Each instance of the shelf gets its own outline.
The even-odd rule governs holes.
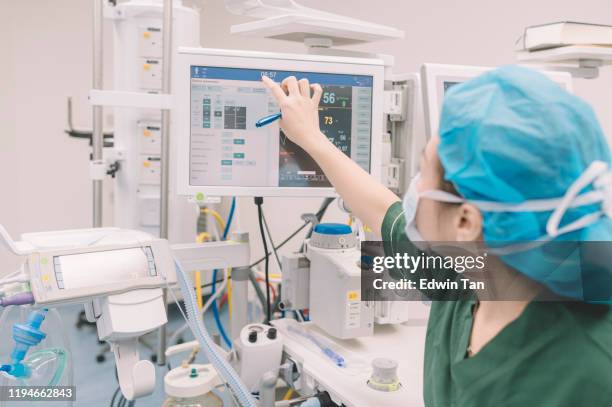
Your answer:
[[[601,61],[601,65],[608,65],[612,64],[612,47],[596,46],[585,46],[575,45],[548,49],[537,51],[517,51],[517,60],[521,62],[556,63],[574,63],[578,64],[582,61]]]
[[[302,42],[310,38],[323,38],[331,40],[334,46],[350,45],[389,39],[401,39],[404,35],[403,31],[394,28],[354,19],[338,17],[327,15],[287,14],[232,26],[230,30],[232,34],[246,35],[291,41]]]

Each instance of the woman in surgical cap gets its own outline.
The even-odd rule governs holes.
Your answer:
[[[565,262],[554,257],[559,251],[543,248],[560,242],[612,241],[612,177],[609,147],[591,108],[540,73],[515,65],[490,71],[463,84],[454,85],[446,94],[437,137],[431,138],[420,158],[420,175],[414,179],[403,202],[332,144],[319,129],[318,106],[322,91],[320,86],[292,76],[279,85],[263,77],[282,110],[281,126],[285,134],[315,159],[351,211],[373,230],[381,231],[387,256],[393,256],[407,244],[418,247],[418,241],[483,243],[492,248],[488,261],[498,297],[477,295],[454,300],[429,292],[434,300],[431,307],[425,352],[424,399],[426,406],[612,406],[612,312],[609,305],[612,298],[612,261],[586,262],[584,252],[576,259],[572,251]]]

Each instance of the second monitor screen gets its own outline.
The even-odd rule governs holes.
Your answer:
[[[373,78],[369,76],[319,73],[196,66],[191,66],[191,121],[190,184],[194,186],[295,187],[331,187],[329,182],[319,167],[306,152],[286,137],[279,127],[278,122],[259,128],[255,128],[255,122],[262,117],[279,111],[278,105],[261,80],[261,76],[266,75],[279,82],[289,76],[309,79],[310,83],[318,83],[324,88],[319,108],[319,124],[322,131],[338,148],[369,172],[370,168],[372,97]]]

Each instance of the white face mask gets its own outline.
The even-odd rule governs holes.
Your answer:
[[[417,188],[418,181],[420,180],[420,172],[413,177],[410,183],[408,190],[403,200],[404,215],[406,223],[405,232],[410,241],[415,242],[423,242],[424,240],[417,228],[416,223],[416,217],[420,195],[420,194]]]
[[[403,201],[404,214],[406,221],[406,234],[412,242],[420,242],[424,241],[416,226],[416,216],[419,200],[425,198],[448,203],[471,203],[483,212],[538,212],[553,211],[547,222],[545,235],[530,243],[521,243],[490,251],[502,255],[531,249],[552,240],[558,236],[584,228],[598,221],[601,217],[606,216],[612,219],[612,172],[606,163],[599,161],[594,161],[568,189],[562,198],[528,200],[520,203],[506,203],[490,201],[467,200],[463,198],[441,190],[430,190],[419,192],[417,186],[420,174],[416,175],[412,180]],[[578,219],[564,226],[559,227],[567,209],[590,205],[601,202],[601,209],[585,215]],[[582,190],[589,186],[594,187],[591,191],[579,194]]]

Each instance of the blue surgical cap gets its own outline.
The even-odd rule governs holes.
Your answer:
[[[440,142],[438,151],[446,180],[451,182],[460,194],[468,200],[480,200],[511,203],[520,203],[527,200],[547,198],[561,198],[569,187],[593,161],[598,160],[609,164],[611,160],[609,147],[594,113],[588,104],[565,90],[542,73],[518,66],[506,66],[485,73],[469,81],[451,87],[446,94],[441,114],[439,130]],[[584,270],[578,267],[573,271],[568,267],[551,267],[542,250],[534,250],[526,253],[501,257],[504,261],[526,275],[544,284],[558,294],[583,299]],[[483,212],[483,234],[486,243],[532,241],[546,235],[546,224],[551,212]],[[598,222],[578,231],[559,236],[555,240],[575,241],[596,240],[612,240],[612,221],[608,218],[601,218]],[[599,204],[569,209],[562,220],[561,226],[598,209]]]

